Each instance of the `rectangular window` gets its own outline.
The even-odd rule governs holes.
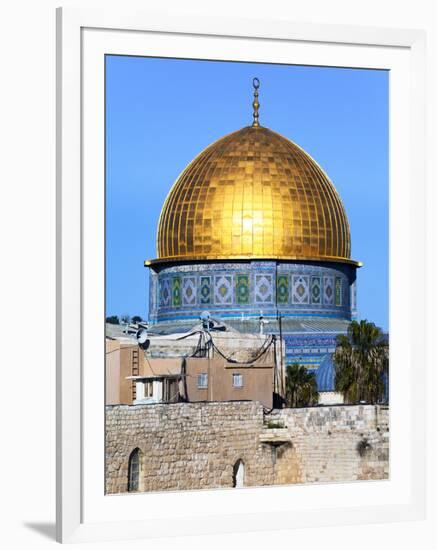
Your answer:
[[[243,385],[243,375],[241,374],[233,374],[233,387],[238,388],[242,387]]]
[[[166,379],[164,380],[163,381],[163,391],[164,401],[169,403],[172,399],[172,382],[170,379]]]
[[[152,397],[153,395],[153,382],[151,381],[146,381],[145,384],[145,397]]]
[[[208,374],[206,373],[202,373],[197,375],[197,387],[200,388],[207,388],[208,386]]]

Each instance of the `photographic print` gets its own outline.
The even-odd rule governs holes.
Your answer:
[[[105,298],[106,494],[382,480],[389,479],[389,373],[388,260],[389,256],[388,143],[388,71],[380,70],[108,55],[105,60]]]

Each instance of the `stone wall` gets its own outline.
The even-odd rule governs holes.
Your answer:
[[[107,493],[127,492],[129,456],[134,449],[140,449],[140,491],[151,491],[233,487],[233,465],[240,459],[244,464],[244,486],[253,486],[316,482],[347,481],[388,478],[389,454],[388,409],[374,406],[341,406],[275,410],[270,415],[264,415],[262,406],[255,402],[229,402],[225,403],[190,403],[126,406],[108,406],[106,413],[106,487]]]

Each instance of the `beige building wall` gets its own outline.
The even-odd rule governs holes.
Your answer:
[[[261,402],[266,408],[271,408],[273,403],[275,361],[273,347],[254,363],[230,363],[218,354],[213,358],[186,358],[185,363],[186,385],[184,381],[183,359],[179,357],[155,358],[147,357],[142,349],[132,339],[112,339],[106,338],[106,405],[112,405],[121,404],[132,405],[136,397],[136,385],[134,380],[126,378],[134,376],[161,377],[181,374],[179,386],[181,397],[191,402],[208,401],[241,401],[248,400]],[[198,387],[198,375],[204,373],[208,375],[208,385],[206,389]],[[241,374],[243,383],[241,387],[234,387],[233,382],[233,374]]]
[[[105,383],[106,387],[105,400],[107,405],[121,404],[120,397],[120,341],[114,340],[106,339],[105,370]]]
[[[106,405],[125,404],[131,405],[135,397],[135,383],[131,380],[126,380],[127,377],[140,375],[144,373],[144,353],[133,340],[127,340],[112,339],[106,338],[106,359],[105,363],[106,377]]]
[[[247,400],[258,401],[268,408],[272,408],[274,385],[274,366],[272,353],[266,360],[256,362],[252,364],[238,364],[229,363],[221,357],[209,358],[190,358],[186,359],[187,398],[189,402],[208,401],[242,401]],[[207,374],[207,388],[201,388],[198,384],[198,376],[202,374]],[[233,374],[242,376],[242,386],[236,388],[233,384]]]

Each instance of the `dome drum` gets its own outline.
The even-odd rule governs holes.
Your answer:
[[[260,314],[266,317],[289,316],[341,319],[352,319],[352,297],[356,275],[356,268],[352,265],[342,263],[269,261],[240,261],[238,262],[193,262],[170,264],[151,267],[150,288],[150,319],[152,323],[186,321],[190,319],[195,322],[199,319],[201,311],[206,309],[216,318],[240,320],[246,318],[259,318]]]

